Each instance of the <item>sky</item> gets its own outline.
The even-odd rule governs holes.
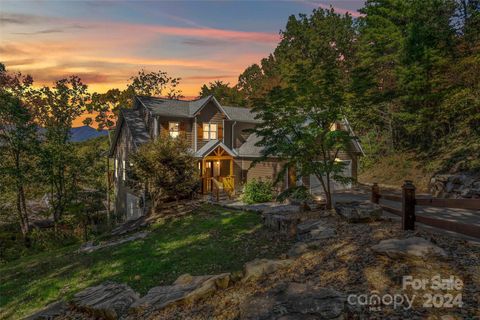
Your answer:
[[[0,1],[0,61],[6,64],[8,70],[32,74],[37,85],[50,85],[56,80],[72,74],[79,75],[91,91],[104,92],[111,88],[124,88],[130,77],[143,68],[148,71],[166,71],[171,76],[183,78],[180,87],[186,97],[196,97],[203,84],[218,80],[235,84],[239,75],[248,66],[259,61],[273,51],[279,40],[279,32],[285,25],[290,14],[309,13],[316,7],[328,8],[331,4],[339,13],[349,12],[354,16],[358,16],[358,10],[364,1],[311,1],[307,0],[287,1],[99,1]]]

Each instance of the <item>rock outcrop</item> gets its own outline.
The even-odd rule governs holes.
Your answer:
[[[404,239],[390,239],[382,241],[378,244],[370,248],[375,252],[395,259],[400,258],[424,258],[433,257],[442,258],[447,256],[447,253],[441,248],[435,245],[431,242],[425,239],[418,237],[412,237]]]
[[[431,178],[429,185],[429,190],[433,195],[434,197],[443,198],[473,198],[480,199],[480,175],[460,174],[440,174]]]
[[[328,239],[336,236],[336,232],[335,229],[325,224],[325,222],[321,220],[317,219],[308,220],[297,225],[297,239],[300,241],[308,242],[325,239]]]
[[[271,213],[265,214],[262,215],[263,219],[263,224],[268,228],[279,232],[287,235],[291,237],[295,236],[297,231],[296,230],[297,225],[300,221],[299,218],[292,215],[286,214],[269,214]]]
[[[111,282],[106,282],[100,285],[88,288],[74,295],[74,297],[71,303],[75,308],[89,313],[101,318],[110,320],[117,319],[121,316],[124,315],[132,304],[139,300],[139,295],[131,288],[128,285]]]
[[[308,244],[307,244],[303,242],[299,242],[295,243],[289,251],[288,250],[287,256],[292,258],[300,256],[305,253],[308,252]]]
[[[119,245],[124,243],[133,241],[146,238],[148,236],[149,232],[140,232],[131,235],[127,237],[95,245],[91,242],[87,242],[83,245],[80,247],[79,252],[91,253],[92,252],[101,249]]]
[[[53,319],[64,314],[68,309],[68,305],[64,300],[60,300],[47,305],[46,307],[30,316],[24,319],[27,320],[48,320]]]
[[[240,318],[245,320],[262,319],[342,319],[342,316],[346,310],[346,300],[345,295],[335,290],[327,288],[312,288],[304,284],[296,283],[282,284],[263,295],[253,296],[240,306]]]
[[[338,214],[344,218],[349,222],[363,222],[374,221],[379,220],[382,214],[382,209],[380,205],[367,201],[352,201],[348,202],[336,202],[335,209]]]
[[[212,294],[217,290],[227,288],[230,282],[230,273],[223,273],[225,274],[198,276],[192,276],[188,274],[180,276],[171,286],[160,286],[150,289],[146,295],[131,305],[130,310],[132,312],[155,311],[166,307],[169,305],[183,301],[186,302],[193,302],[199,299],[204,298]]]
[[[258,279],[264,276],[272,273],[282,268],[287,267],[293,263],[293,260],[289,259],[278,260],[258,259],[254,260],[246,263],[244,267],[244,276],[241,282],[246,282]]]

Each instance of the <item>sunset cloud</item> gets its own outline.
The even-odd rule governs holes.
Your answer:
[[[50,85],[56,80],[74,74],[79,75],[92,91],[102,92],[112,88],[124,88],[130,78],[143,68],[148,71],[167,71],[171,76],[182,77],[181,88],[186,96],[196,96],[203,84],[218,80],[236,84],[239,75],[246,67],[258,62],[272,52],[280,39],[278,31],[285,26],[287,16],[305,10],[305,4],[297,1],[285,2],[280,6],[275,3],[259,2],[253,10],[250,2],[226,2],[210,3],[215,10],[197,2],[89,2],[76,1],[67,3],[43,1],[39,2],[3,2],[0,17],[0,61],[6,64],[7,69],[32,74],[37,85]],[[323,4],[309,2],[308,6],[323,7]],[[340,13],[349,9],[335,8]]]

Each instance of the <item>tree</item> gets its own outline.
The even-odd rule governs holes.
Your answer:
[[[2,198],[6,196],[12,192],[15,196],[15,204],[17,216],[23,237],[27,241],[29,230],[29,216],[26,204],[26,186],[32,182],[32,177],[34,150],[37,144],[36,133],[36,127],[32,120],[30,112],[20,100],[4,90],[0,90],[0,150],[2,150],[2,159],[0,166],[0,170],[2,190]]]
[[[409,148],[420,148],[426,150],[435,146],[444,136],[449,134],[449,128],[437,118],[443,113],[439,106],[450,90],[449,68],[454,65],[455,37],[455,30],[452,20],[455,15],[455,3],[450,0],[407,1],[395,0],[382,0],[380,1],[367,1],[365,7],[360,10],[365,16],[359,19],[357,54],[353,74],[351,118],[361,132],[371,131],[372,125],[378,136],[388,136],[390,148],[394,150]]]
[[[280,43],[275,52],[284,87],[276,87],[268,95],[265,103],[254,108],[262,122],[255,127],[254,131],[261,139],[258,145],[264,147],[263,157],[259,161],[269,157],[275,157],[285,161],[286,165],[279,175],[277,181],[283,177],[288,167],[296,169],[298,175],[303,176],[315,175],[320,182],[326,197],[327,207],[331,209],[331,181],[347,182],[348,178],[342,177],[343,164],[337,160],[339,153],[348,150],[351,138],[347,132],[340,130],[332,130],[332,125],[341,120],[346,104],[349,63],[351,58],[354,35],[353,21],[349,15],[341,16],[330,10],[318,9],[309,17],[301,14],[298,19],[294,16],[290,17]]]
[[[179,88],[181,78],[168,76],[168,73],[160,70],[156,71],[148,72],[143,69],[141,69],[136,76],[132,76],[125,90],[111,89],[104,93],[92,93],[91,100],[86,106],[86,111],[91,112],[97,112],[95,120],[101,130],[105,127],[113,127],[113,121],[120,108],[128,108],[133,106],[135,96],[138,95],[164,97],[171,99],[178,99],[183,97],[182,92]],[[86,124],[91,123],[91,119],[87,118],[84,122]]]
[[[412,2],[407,8],[406,14],[408,21],[400,58],[401,63],[397,71],[398,77],[400,98],[402,105],[398,116],[402,129],[401,133],[408,147],[419,147],[425,149],[434,145],[443,137],[448,134],[448,127],[441,126],[436,117],[441,113],[440,106],[441,102],[448,93],[449,81],[446,75],[453,58],[452,54],[454,49],[454,36],[455,32],[451,22],[455,9],[453,1],[443,0],[430,0],[426,1]]]
[[[182,91],[177,88],[180,83],[181,78],[177,78],[171,77],[164,71],[152,72],[147,72],[143,69],[138,72],[138,74],[130,78],[131,82],[127,87],[127,91],[132,90],[135,95],[156,96],[165,96],[171,99],[177,99],[182,97],[181,92]]]
[[[136,153],[131,157],[132,168],[131,172],[133,181],[146,181],[144,186],[153,200],[153,207],[155,208],[157,204],[166,199],[180,199],[191,196],[196,191],[199,186],[199,180],[197,166],[197,162],[190,150],[190,144],[182,138],[173,138],[166,136],[163,138],[150,141],[142,145]]]
[[[56,81],[54,88],[46,87],[41,88],[35,98],[37,109],[37,116],[41,125],[45,130],[45,137],[42,145],[41,162],[41,166],[44,180],[50,188],[52,210],[55,226],[57,226],[66,208],[73,198],[75,190],[75,177],[78,173],[75,166],[76,158],[73,145],[70,141],[70,132],[73,121],[85,111],[86,107],[90,100],[90,96],[87,91],[87,85],[83,84],[80,78],[72,76],[68,78]]]
[[[242,93],[235,86],[231,87],[229,83],[225,83],[220,80],[216,80],[218,81],[210,82],[208,85],[204,84],[201,88],[199,95],[201,97],[205,97],[211,95],[215,96],[216,99],[218,99],[219,103],[223,105],[240,106],[244,106],[244,101]]]
[[[8,74],[4,65],[0,63],[0,149],[2,152],[2,160],[0,163],[0,173],[1,183],[0,192],[4,200],[13,193],[16,212],[22,234],[27,245],[28,245],[29,224],[29,216],[26,204],[26,188],[32,184],[35,158],[35,151],[38,144],[36,133],[37,129],[33,121],[31,111],[27,105],[19,98],[27,96],[33,82],[30,76],[23,77],[20,73],[16,74]],[[5,201],[6,204],[12,201]]]
[[[354,66],[352,72],[351,90],[352,90],[351,106],[348,118],[356,125],[356,129],[361,132],[369,132],[379,138],[387,139],[388,146],[392,149],[398,145],[396,133],[398,129],[397,120],[395,116],[400,107],[397,76],[396,71],[400,63],[401,50],[405,37],[404,31],[406,27],[406,21],[402,14],[406,9],[407,3],[401,0],[383,0],[379,1],[367,1],[364,8],[359,11],[365,15],[358,19],[358,35],[356,43],[356,53]]]
[[[268,58],[261,59],[261,65],[255,64],[250,66],[239,76],[237,86],[244,97],[245,101],[245,106],[251,108],[256,104],[261,103],[271,89],[281,85],[281,79],[279,74],[278,65],[274,56],[271,53]]]

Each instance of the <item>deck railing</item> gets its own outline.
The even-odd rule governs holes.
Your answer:
[[[203,191],[204,194],[211,193],[218,199],[219,196],[217,194],[222,190],[226,193],[229,198],[232,198],[235,192],[235,183],[234,176],[219,176],[218,179],[214,177],[202,177]]]

